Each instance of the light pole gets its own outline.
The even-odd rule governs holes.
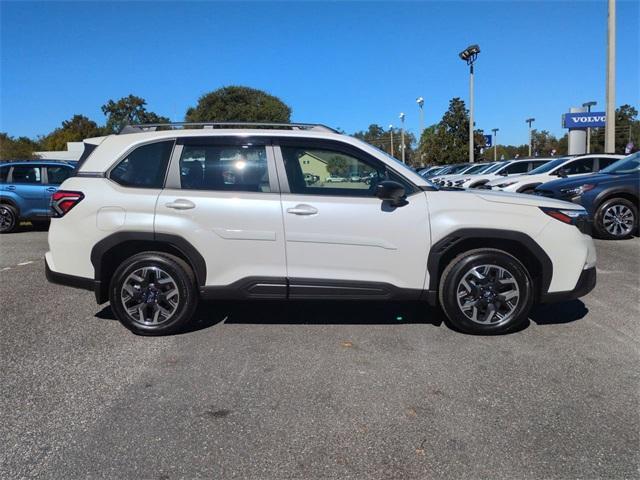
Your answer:
[[[391,123],[389,126],[390,133],[391,147],[391,156],[394,156],[394,152],[393,133],[393,126]]]
[[[493,134],[493,138],[492,138],[494,146],[494,162],[497,161],[497,143],[496,139],[497,137],[497,133],[499,130],[499,128],[494,128],[491,130]]]
[[[474,63],[480,51],[479,45],[471,45],[459,54],[461,59],[465,61],[470,68],[470,96],[469,101],[470,107],[469,130],[469,160],[472,164],[474,161],[474,137],[473,133],[474,129]]]
[[[419,96],[416,100],[417,105],[418,104],[420,111],[420,128],[418,140],[419,142],[422,135],[424,128],[424,110],[423,112],[424,98]]]
[[[532,130],[531,126],[532,124],[535,120],[535,118],[529,118],[524,121],[528,123],[529,131],[529,147],[528,152],[529,152],[528,156],[531,157],[532,155]]]
[[[591,138],[590,131],[590,127],[588,127],[587,130],[587,138],[586,143],[587,141],[586,149],[586,153],[589,154],[590,152],[590,136]],[[591,111],[591,107],[596,105],[598,103],[595,101],[590,101],[582,104],[582,106],[587,108],[589,113]]]
[[[607,48],[606,90],[606,112],[605,135],[605,153],[615,153],[615,90],[616,68],[616,0],[608,0],[608,25]]]
[[[405,113],[400,113],[399,117],[401,121],[401,147],[400,145],[401,151],[401,159],[403,163],[406,163],[405,158],[405,148],[404,127]]]

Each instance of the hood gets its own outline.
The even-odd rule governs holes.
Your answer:
[[[545,207],[571,209],[573,210],[581,208],[581,207],[573,203],[535,195],[499,191],[479,190],[466,190],[483,200],[489,202],[522,205],[536,207]]]
[[[543,183],[544,189],[553,190],[580,186],[586,183],[598,183],[602,181],[611,180],[617,177],[615,175],[595,173],[590,175],[581,175],[577,178],[573,177],[569,178],[562,178]]]
[[[524,180],[526,177],[531,178],[535,177],[527,174],[526,174],[519,175],[514,175],[502,176],[504,175],[495,176],[495,178],[486,184],[492,186],[493,186],[512,181],[519,181]]]

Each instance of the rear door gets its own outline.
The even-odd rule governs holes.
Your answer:
[[[282,139],[276,149],[279,179],[287,181],[283,186],[282,201],[286,239],[287,271],[289,279],[289,297],[294,298],[316,298],[342,296],[343,298],[392,297],[398,294],[405,298],[417,298],[424,286],[430,237],[426,195],[376,159],[354,147],[344,145],[340,142],[299,139]],[[374,196],[375,185],[383,178],[403,182],[408,193],[407,205],[394,207]],[[328,176],[346,176],[347,172],[358,172],[353,178],[341,183],[326,182]],[[310,176],[317,180],[309,181]]]
[[[172,234],[181,236],[194,246],[204,258],[207,270],[205,295],[212,297],[244,296],[278,298],[286,298],[286,268],[282,212],[272,148],[267,140],[235,137],[198,137],[178,139],[173,155],[166,184],[158,199],[155,220],[155,234]]]
[[[36,164],[24,164],[22,165],[14,165],[9,174],[9,180],[6,185],[6,190],[16,195],[20,210],[20,215],[24,217],[42,216],[47,214],[48,210],[43,204],[44,186],[42,182],[42,169],[40,165]]]

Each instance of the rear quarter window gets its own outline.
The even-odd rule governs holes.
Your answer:
[[[165,176],[174,141],[172,140],[143,145],[137,148],[131,152],[112,169],[109,178],[122,186],[138,188],[163,188]]]

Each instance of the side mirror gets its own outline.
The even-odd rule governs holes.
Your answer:
[[[393,207],[399,207],[407,205],[405,188],[399,183],[391,180],[385,180],[378,183],[375,188],[375,196],[384,201],[388,201]]]

